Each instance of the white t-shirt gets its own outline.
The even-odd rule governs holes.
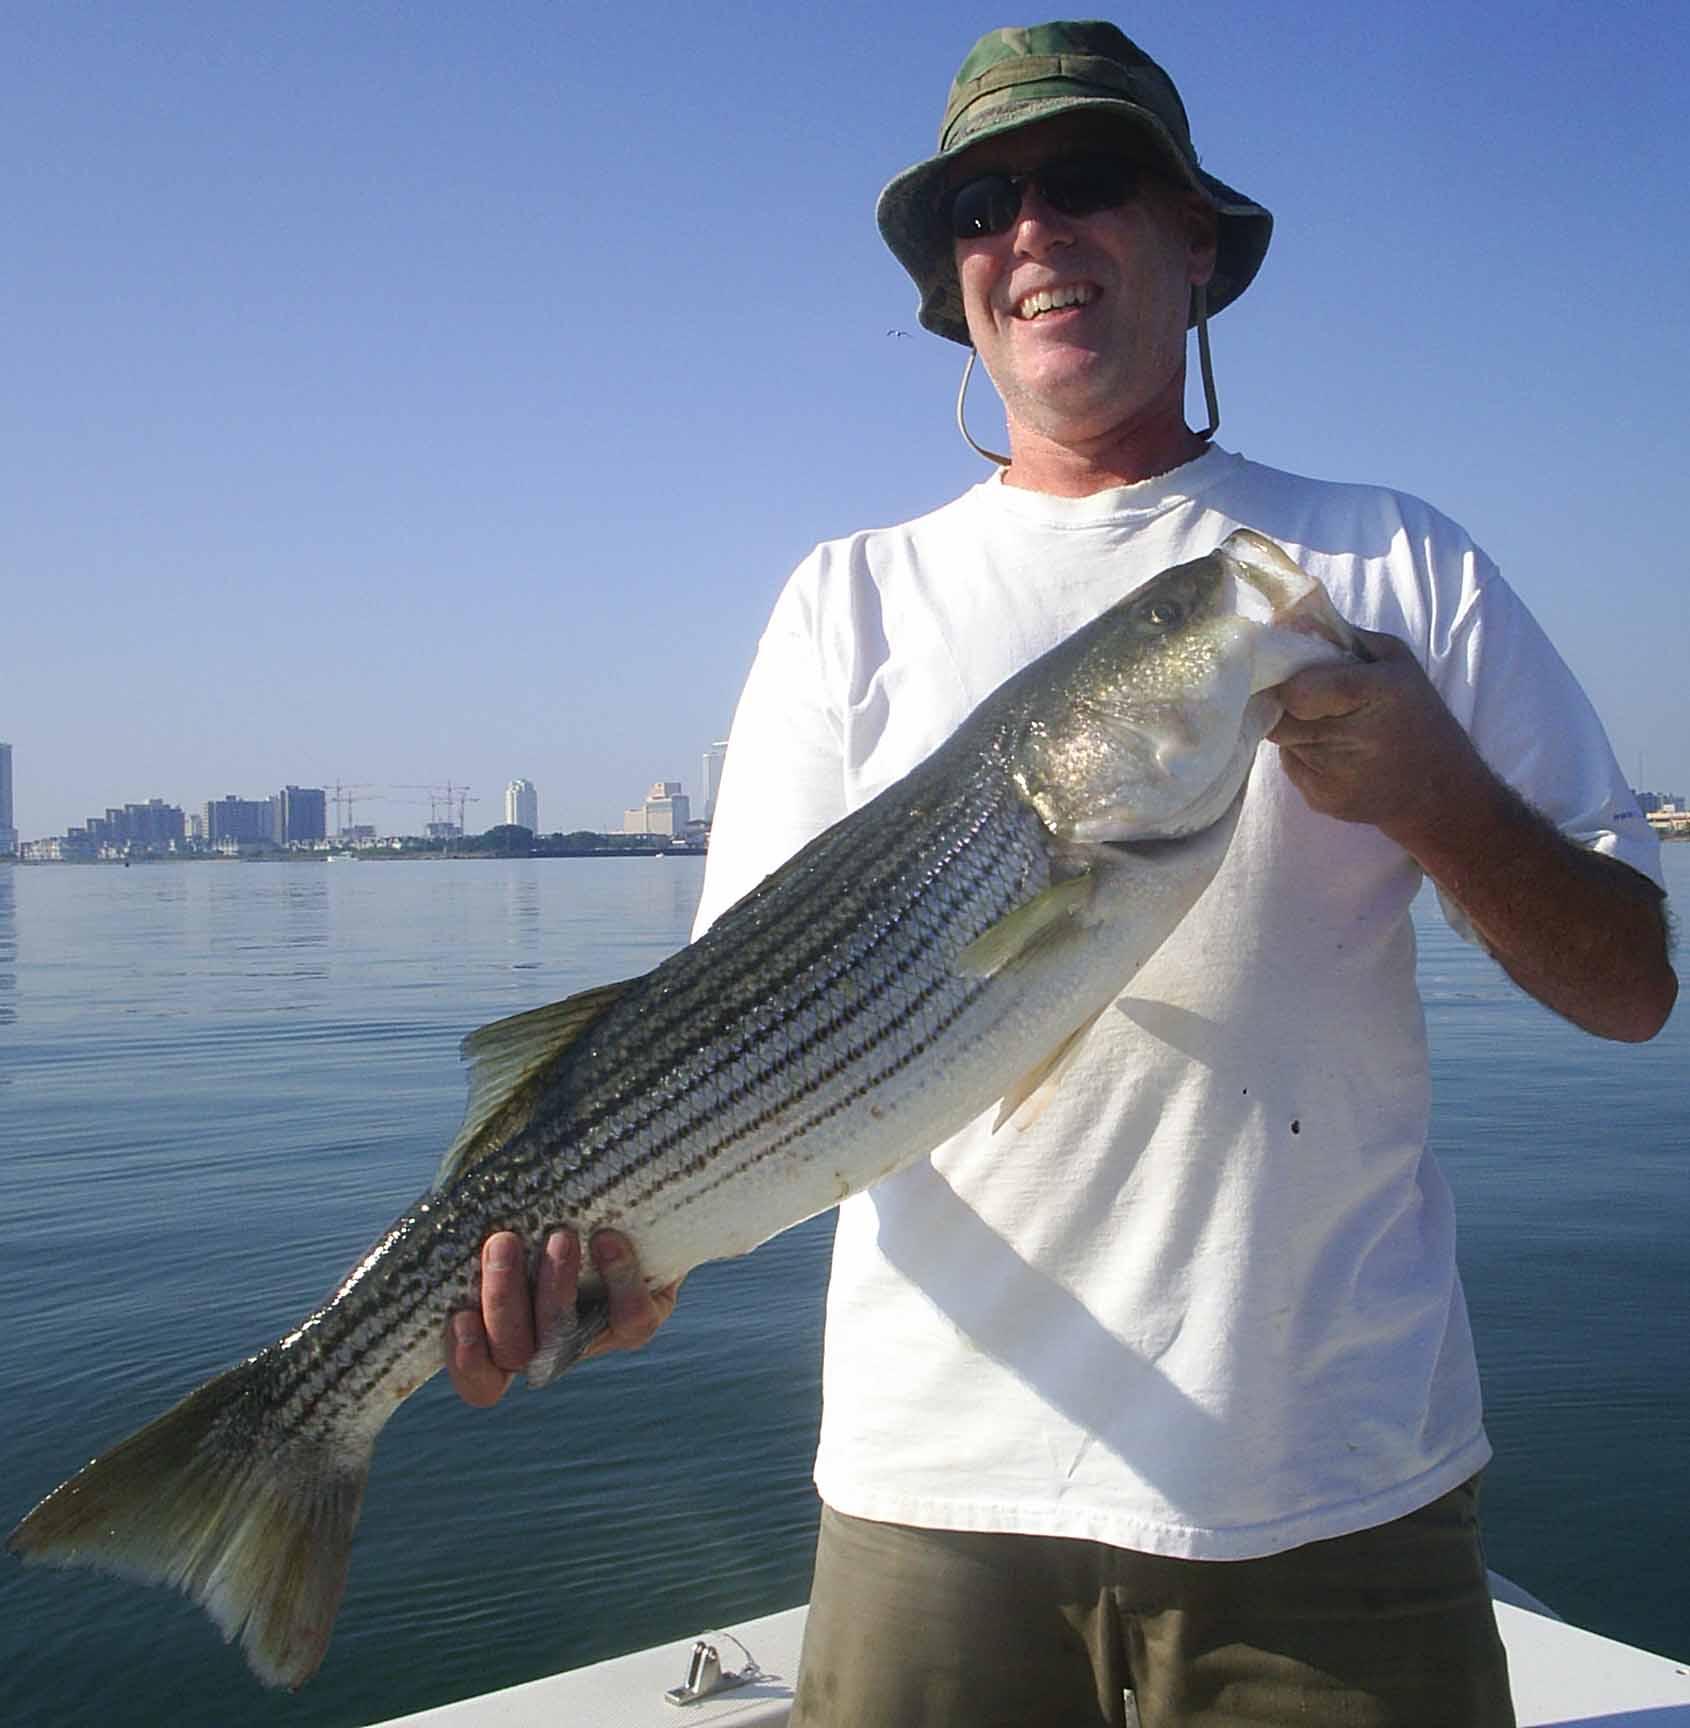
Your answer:
[[[1446,1183],[1425,1147],[1430,1086],[1409,908],[1422,879],[1414,861],[1375,830],[1313,814],[1263,745],[1229,857],[1198,906],[1095,1027],[1051,1104],[1030,1128],[992,1133],[990,1112],[922,1162],[841,1207],[829,1294],[817,1486],[845,1514],[932,1527],[1071,1535],[1165,1555],[1246,1558],[1381,1523],[1437,1497],[1489,1458]],[[720,789],[699,929],[812,837],[909,771],[1005,678],[1160,569],[1207,553],[1240,524],[1280,540],[1354,623],[1403,637],[1490,764],[1571,836],[1659,878],[1658,851],[1586,698],[1518,599],[1462,530],[1420,502],[1388,491],[1304,481],[1215,448],[1167,476],[1071,501],[986,481],[928,517],[822,545],[799,568],[778,600],[737,711]]]

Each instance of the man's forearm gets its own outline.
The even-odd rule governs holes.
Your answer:
[[[1387,634],[1357,630],[1370,658],[1304,670],[1280,689],[1286,710],[1269,736],[1280,746],[1283,768],[1313,809],[1340,820],[1369,823],[1403,847],[1463,911],[1481,941],[1522,989],[1579,1026],[1604,1037],[1641,1042],[1661,1030],[1677,996],[1677,980],[1668,961],[1663,895],[1652,882],[1627,866],[1570,842],[1491,771],[1403,643]]]
[[[1669,962],[1664,897],[1655,883],[1623,863],[1573,843],[1487,769],[1482,780],[1435,827],[1402,841],[1433,880],[1460,907],[1485,947],[1519,985],[1539,1001],[1589,1032],[1612,1039],[1638,1042],[1655,1036],[1670,1015],[1677,993],[1677,979]]]

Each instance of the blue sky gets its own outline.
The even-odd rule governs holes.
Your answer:
[[[14,743],[19,830],[33,838],[124,800],[262,796],[284,783],[469,784],[471,828],[496,822],[510,777],[538,782],[543,828],[606,827],[658,777],[697,787],[699,754],[724,728],[778,585],[815,540],[931,508],[982,472],[948,425],[960,354],[916,326],[913,289],[877,239],[872,200],[886,178],[930,149],[949,76],[979,31],[1024,17],[954,3],[807,7],[556,4],[85,4],[16,0],[0,13],[0,166],[7,230],[0,285],[0,737]],[[1690,791],[1686,518],[1690,143],[1690,9],[1680,0],[1210,4],[1113,14],[1181,83],[1205,164],[1273,209],[1280,225],[1262,277],[1213,328],[1227,445],[1281,467],[1419,492],[1469,526],[1536,610],[1604,713],[1626,773],[1655,789]],[[358,806],[386,832],[421,826],[420,792]]]

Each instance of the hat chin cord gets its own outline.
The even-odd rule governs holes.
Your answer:
[[[1220,420],[1209,338],[1207,293],[1205,284],[1193,287],[1193,312],[1198,341],[1199,359],[1208,423],[1196,436],[1206,444],[1219,429]],[[956,401],[955,416],[958,429],[965,442],[982,458],[1002,468],[1010,467],[1012,458],[986,448],[976,441],[966,425],[965,405],[968,387],[978,356],[976,350],[970,345]]]
[[[958,429],[965,442],[979,455],[986,460],[1003,468],[1010,466],[1011,458],[988,449],[977,442],[968,429],[965,416],[965,403],[969,382],[978,357],[975,349],[970,345],[956,401],[955,416]]]
[[[1204,442],[1210,441],[1218,430],[1220,423],[1217,394],[1213,373],[1208,326],[1208,304],[1206,283],[1194,286],[1192,296],[1194,320],[1197,333],[1200,366],[1208,425],[1195,435]]]

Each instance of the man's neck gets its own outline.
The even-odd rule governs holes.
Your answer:
[[[1209,446],[1182,422],[1153,432],[1143,429],[1111,433],[1099,439],[1064,442],[1016,425],[1013,420],[1009,424],[1011,463],[1002,475],[1005,484],[1063,497],[1081,497],[1166,474],[1201,455]]]

